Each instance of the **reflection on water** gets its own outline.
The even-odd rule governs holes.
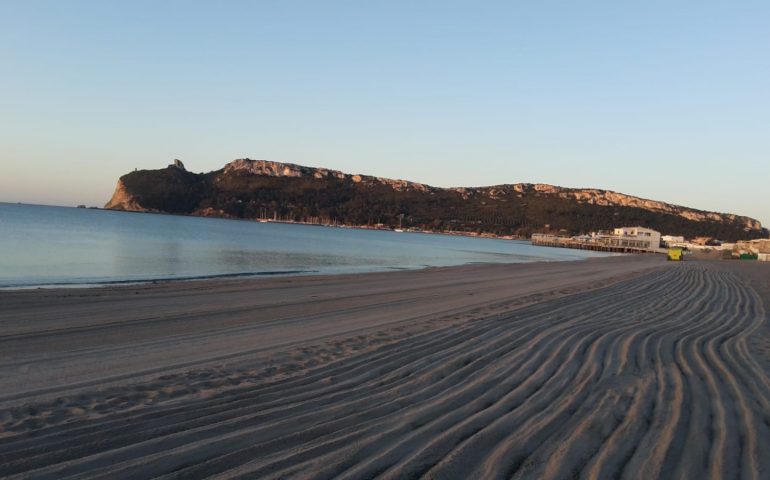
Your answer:
[[[0,287],[60,284],[77,284],[190,278],[242,274],[273,274],[278,272],[331,273],[356,272],[493,262],[502,263],[573,260],[602,255],[594,252],[533,247],[526,242],[412,233],[402,233],[190,217],[128,213],[99,210],[8,204],[0,204]]]

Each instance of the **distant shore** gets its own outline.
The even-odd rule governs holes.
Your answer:
[[[487,232],[475,232],[448,230],[434,230],[408,227],[401,229],[394,225],[340,224],[329,222],[316,222],[266,218],[244,218],[222,215],[182,214],[148,210],[128,210],[108,208],[90,207],[88,209],[96,209],[115,212],[136,213],[143,213],[189,217],[206,218],[212,218],[250,222],[272,223],[302,225],[323,227],[400,232],[446,235],[513,240],[528,241],[529,237],[513,235],[499,235]]]

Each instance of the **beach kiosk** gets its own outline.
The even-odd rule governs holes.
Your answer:
[[[683,248],[674,247],[673,248],[669,248],[667,254],[667,260],[670,261],[682,261],[683,259]]]

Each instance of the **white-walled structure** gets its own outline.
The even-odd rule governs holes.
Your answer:
[[[660,248],[661,233],[653,230],[641,227],[616,228],[612,231],[605,231],[593,232],[588,235],[582,235],[571,237],[561,237],[551,234],[542,234],[538,233],[532,234],[531,239],[533,245],[550,246],[619,252],[653,252],[662,253],[666,251]]]
[[[680,245],[684,245],[686,242],[684,236],[662,235],[661,238],[661,244],[664,244],[668,246]]]
[[[615,237],[621,240],[632,241],[639,244],[647,243],[645,248],[655,249],[660,248],[661,237],[661,233],[654,230],[642,227],[623,227],[619,228],[615,228],[613,237]]]

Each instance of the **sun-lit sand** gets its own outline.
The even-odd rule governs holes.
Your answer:
[[[770,266],[756,263],[695,261],[669,264],[657,256],[632,256],[578,262],[472,266],[358,275],[188,282],[101,289],[0,292],[0,477],[19,478],[422,478],[769,478],[770,468]]]

